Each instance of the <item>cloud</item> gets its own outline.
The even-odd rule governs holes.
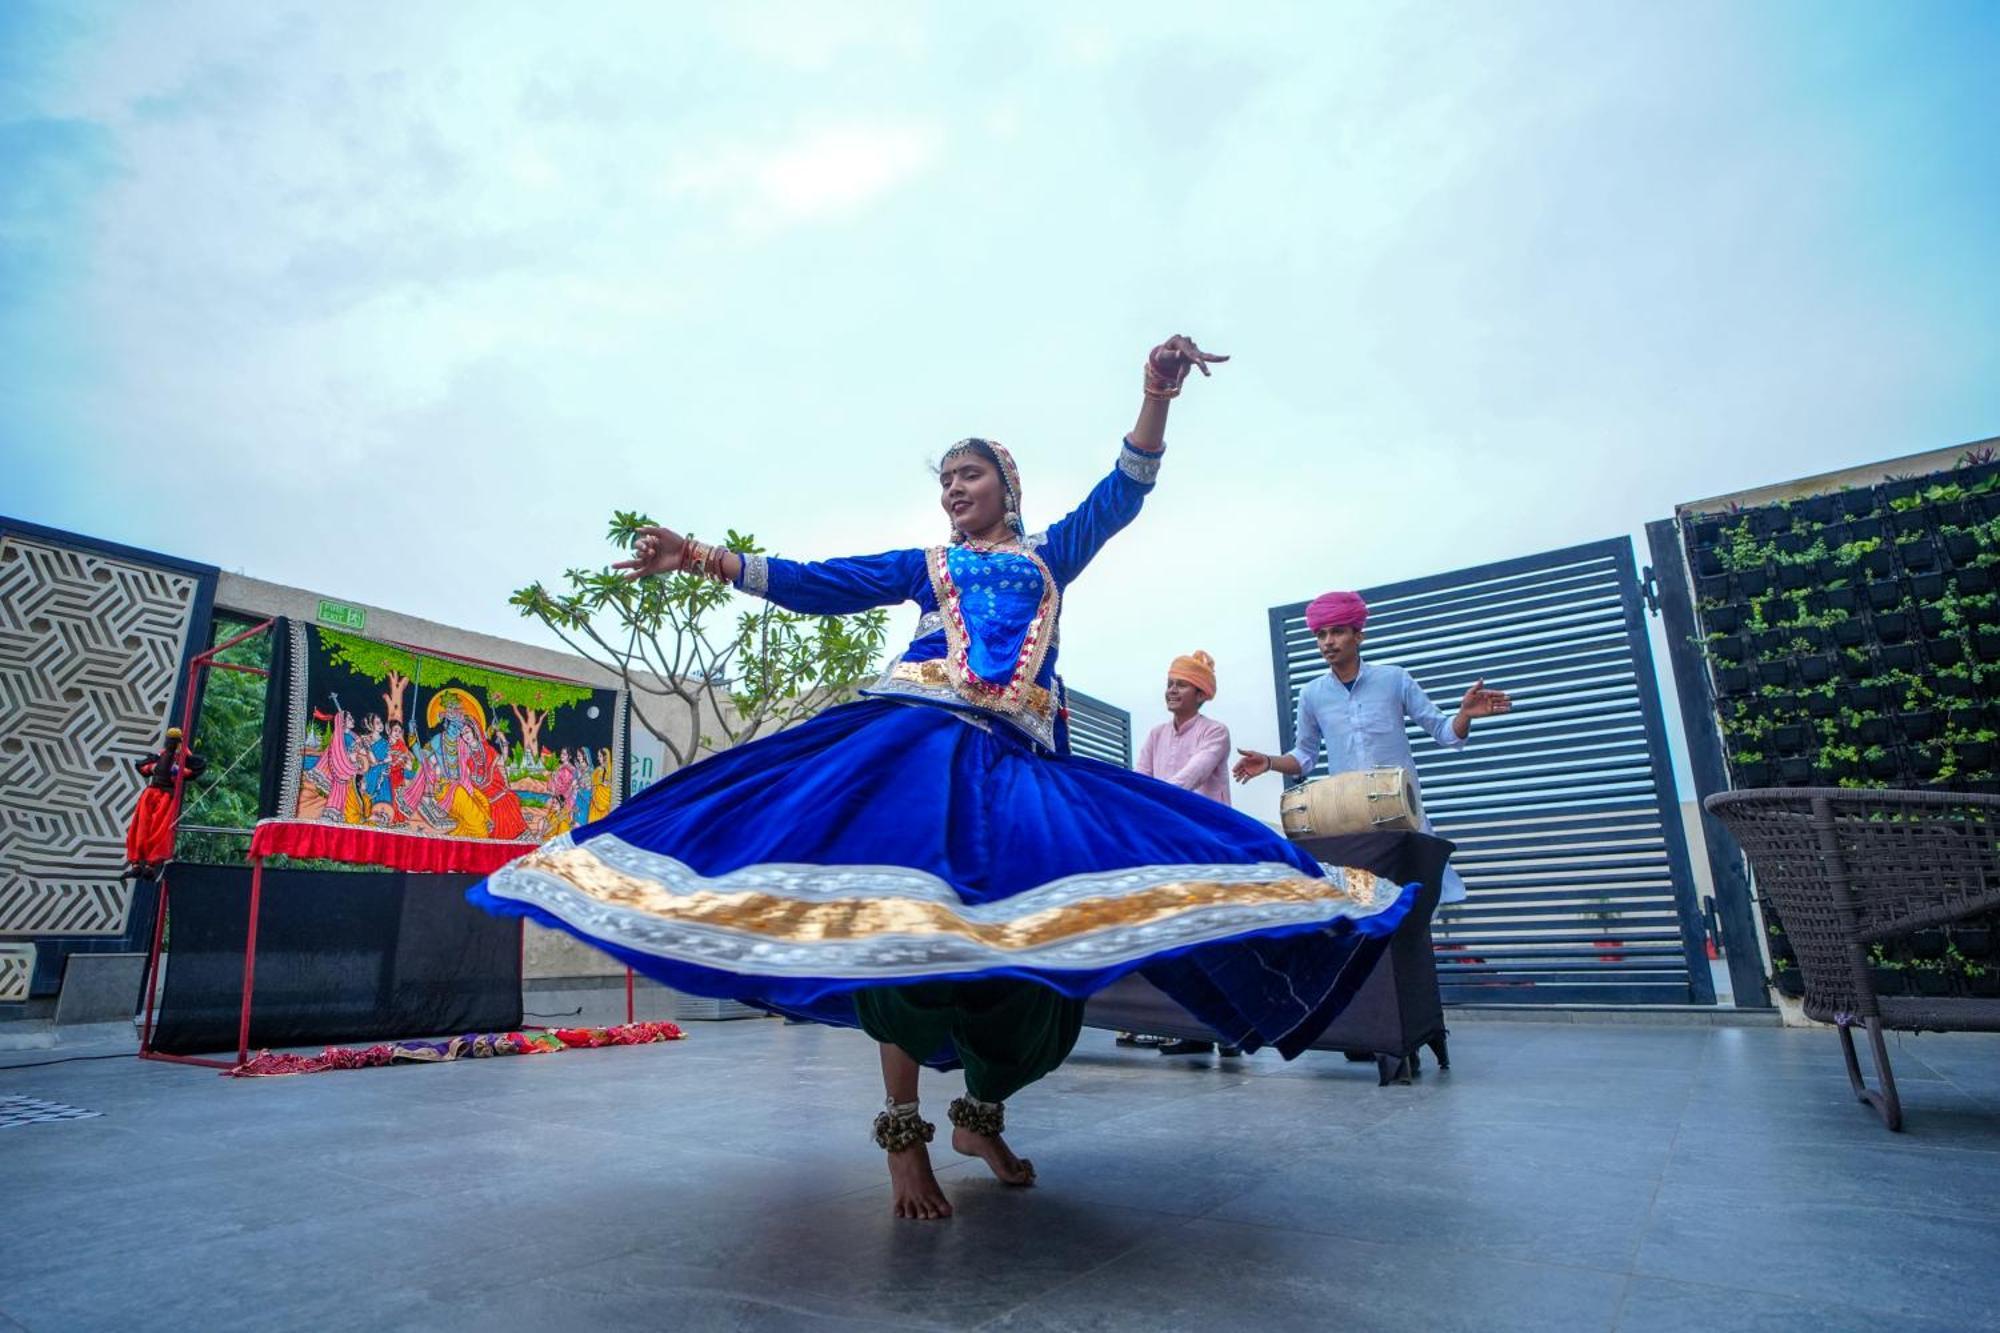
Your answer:
[[[1989,312],[2000,298],[1991,153],[2000,105],[1984,93],[1996,24],[1945,8],[1924,25],[1794,4],[1594,10],[1522,0],[1506,10],[1254,5],[1223,24],[1190,9],[1120,24],[1040,0],[1006,8],[794,1],[678,10],[608,1],[580,21],[537,6],[267,5],[0,4],[0,453],[13,512],[464,625],[521,634],[504,596],[528,578],[601,557],[604,514],[636,506],[700,531],[753,530],[783,554],[810,558],[936,539],[940,521],[922,460],[969,432],[1005,438],[1023,460],[1035,522],[1052,520],[1101,476],[1131,411],[1138,354],[1166,332],[1192,331],[1238,359],[1175,406],[1172,462],[1144,518],[1112,545],[1068,605],[1063,667],[1080,688],[1153,716],[1165,661],[1198,644],[1224,663],[1222,715],[1250,745],[1276,741],[1263,608],[1337,584],[1386,582],[1631,529],[1681,499],[1993,432],[2000,359]]]
[[[933,123],[883,123],[817,126],[776,144],[725,143],[675,162],[667,173],[667,189],[732,211],[741,225],[759,229],[850,217],[938,163],[946,140],[943,126]]]
[[[39,117],[0,123],[0,294],[16,291],[33,277],[74,257],[74,239],[99,189],[119,171],[117,148],[112,135],[101,125],[80,119]]]
[[[826,71],[873,52],[885,53],[901,61],[915,61],[925,52],[935,11],[920,0],[894,0],[890,3],[827,5],[821,0],[749,0],[715,8],[709,18],[728,41],[753,58],[800,71]]]

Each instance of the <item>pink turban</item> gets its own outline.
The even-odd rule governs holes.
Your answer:
[[[1345,625],[1360,628],[1365,628],[1368,612],[1368,606],[1358,593],[1351,591],[1335,591],[1323,594],[1308,604],[1305,614],[1308,629],[1315,633],[1323,627]]]

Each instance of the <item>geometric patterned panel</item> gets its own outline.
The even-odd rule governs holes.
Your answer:
[[[36,954],[36,945],[24,942],[0,942],[0,1003],[20,1002],[29,999],[29,990]]]
[[[199,582],[189,575],[6,534],[0,536],[0,934],[118,934],[125,931],[131,888],[117,877],[124,864],[124,830],[142,782],[131,762],[159,744],[195,605]]]
[[[0,1097],[0,1128],[12,1128],[29,1124],[79,1120],[100,1117],[103,1113],[64,1104],[23,1096]]]

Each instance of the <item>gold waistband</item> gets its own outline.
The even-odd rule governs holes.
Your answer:
[[[943,659],[931,659],[919,662],[897,661],[888,673],[890,679],[937,689],[956,689]],[[1044,719],[1053,718],[1055,709],[1052,691],[1029,682],[1022,688],[1021,705]]]

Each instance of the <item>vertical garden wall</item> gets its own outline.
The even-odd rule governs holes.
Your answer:
[[[1750,507],[1684,514],[1681,528],[1694,581],[1696,619],[1731,787],[1868,786],[2000,792],[2000,462],[1984,449],[1968,451],[1949,469]],[[1926,934],[1875,952],[1883,993],[1991,992],[2000,967],[1987,927]],[[1797,991],[1781,925],[1773,923],[1774,981],[1781,991]]]

